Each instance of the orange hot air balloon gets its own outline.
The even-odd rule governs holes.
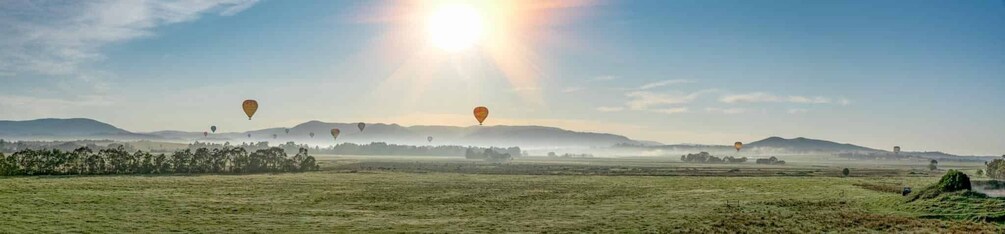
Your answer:
[[[483,125],[482,124],[487,117],[489,113],[489,109],[483,106],[479,106],[479,107],[474,108],[473,112],[476,119],[479,123],[479,125]]]
[[[334,128],[330,130],[331,134],[332,135],[334,140],[337,140],[338,135],[339,137],[340,131],[338,128]]]
[[[736,151],[740,151],[743,146],[743,143],[741,142],[735,142],[734,145],[734,149],[735,147]]]
[[[257,110],[258,109],[258,105],[257,101],[248,99],[250,100],[245,100],[242,105],[244,111],[250,120]]]
[[[362,122],[361,122],[357,124],[357,126],[361,133],[363,131],[366,126],[366,124]]]

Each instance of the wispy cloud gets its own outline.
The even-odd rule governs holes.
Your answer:
[[[5,35],[0,38],[0,73],[27,73],[47,75],[63,75],[77,73],[80,64],[101,60],[105,58],[100,49],[109,44],[121,42],[153,35],[153,29],[160,26],[196,20],[203,14],[214,13],[225,16],[235,14],[252,6],[257,0],[157,1],[112,0],[108,1],[59,1],[59,2],[17,0],[0,3],[0,34]]]
[[[672,114],[685,113],[690,111],[687,107],[675,107],[673,108],[664,108],[652,109],[648,111],[666,114]]]
[[[806,109],[789,109],[787,112],[787,113],[792,114],[801,114],[806,113],[809,111]]]
[[[716,91],[713,89],[707,89],[685,94],[678,94],[676,95],[672,94],[658,93],[646,91],[634,91],[626,94],[630,99],[626,104],[626,106],[633,110],[645,110],[658,105],[669,105],[690,103],[702,95]]]
[[[622,107],[616,107],[600,106],[602,107],[597,107],[596,110],[602,112],[619,112],[624,110],[626,108]]]
[[[540,90],[540,87],[532,86],[527,86],[525,87],[515,87],[510,90],[513,92],[525,92],[536,91]]]
[[[839,100],[838,98],[838,104],[844,106],[850,105],[851,103],[852,102],[848,99],[844,98],[840,98]]]
[[[578,92],[583,90],[586,88],[580,87],[567,87],[560,91],[563,93],[569,93]]]
[[[708,107],[710,108],[705,108],[706,112],[714,113],[727,114],[739,114],[744,113],[748,110],[741,108],[722,108]]]
[[[756,93],[741,94],[727,95],[720,98],[720,102],[733,104],[734,103],[787,103],[810,104],[832,104],[837,103],[843,105],[851,104],[847,99],[841,99],[836,101],[832,98],[817,96],[812,97],[800,96],[779,96],[763,92],[754,92]]]
[[[660,87],[678,84],[691,83],[692,83],[692,81],[680,79],[677,79],[673,80],[667,80],[656,82],[645,84],[637,88],[640,90],[645,90]]]
[[[603,112],[615,112],[628,110],[633,111],[643,111],[667,114],[676,114],[689,112],[689,108],[683,105],[690,103],[697,99],[701,96],[719,90],[713,89],[706,89],[688,93],[679,93],[675,94],[667,93],[660,93],[648,91],[631,91],[625,94],[628,99],[623,106],[616,107],[604,106],[594,108],[598,111]]]

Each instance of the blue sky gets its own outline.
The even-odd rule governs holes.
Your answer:
[[[408,125],[437,124],[465,126],[474,124],[470,108],[483,104],[492,110],[488,124],[552,125],[575,130],[608,132],[667,143],[728,144],[735,141],[748,142],[771,136],[820,138],[886,149],[899,144],[906,150],[938,150],[964,154],[999,155],[1005,153],[1005,51],[1005,2],[996,1],[574,1],[505,14],[486,13],[485,17],[512,24],[507,30],[487,25],[481,43],[462,51],[446,52],[429,47],[420,22],[425,11],[413,5],[470,4],[462,1],[427,1],[422,4],[394,1],[14,1],[0,2],[0,82],[0,119],[30,119],[52,117],[89,117],[134,131],[175,130],[201,131],[213,124],[228,132],[291,125],[310,120],[346,122],[392,122]],[[249,98],[260,100],[262,107],[253,122],[244,119],[239,102]],[[475,1],[480,10],[503,8],[490,1]],[[513,6],[536,5],[529,1],[513,1]]]

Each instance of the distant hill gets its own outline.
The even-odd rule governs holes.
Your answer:
[[[39,138],[53,140],[78,139],[116,139],[120,140],[137,139],[158,139],[160,138],[152,135],[137,134],[116,127],[109,124],[90,119],[81,118],[65,119],[43,119],[20,121],[0,121],[0,137],[15,138],[28,138],[35,139]]]
[[[771,137],[744,145],[744,149],[771,150],[782,150],[791,152],[808,153],[818,152],[821,153],[844,152],[880,152],[880,150],[849,144],[838,143],[829,141],[805,138],[801,137],[790,139],[786,139],[779,137]]]
[[[617,145],[613,150],[634,148],[660,155],[706,151],[711,153],[728,154],[734,151],[732,145],[665,145],[658,142],[633,140],[625,136],[603,133],[580,132],[545,126],[470,126],[466,127],[421,125],[417,126],[402,126],[397,124],[367,123],[364,131],[359,130],[356,123],[332,123],[317,121],[310,121],[290,127],[280,127],[241,132],[228,132],[224,129],[205,137],[202,131],[192,132],[169,130],[145,133],[133,133],[96,120],[81,118],[68,119],[44,119],[21,121],[0,121],[0,138],[10,140],[58,140],[62,141],[85,140],[151,140],[165,142],[187,143],[192,141],[225,142],[234,143],[268,141],[275,145],[291,141],[324,146],[339,142],[361,143],[380,142],[409,145],[447,145],[508,147],[515,146],[532,149],[559,148],[606,148]],[[757,154],[844,153],[891,153],[886,151],[849,144],[801,137],[789,139],[770,137],[765,139],[745,144],[743,151]],[[902,152],[901,154],[935,159],[956,157],[955,155],[939,152]],[[332,128],[340,129],[341,133],[337,141],[333,141],[329,132]],[[426,142],[431,135],[433,142]]]
[[[407,127],[395,124],[368,123],[363,131],[358,130],[357,123],[329,123],[317,121],[311,121],[288,128],[290,133],[286,133],[286,128],[273,128],[237,133],[214,134],[211,138],[228,138],[236,140],[245,140],[294,141],[315,144],[331,144],[330,129],[337,128],[341,130],[338,141],[358,143],[383,142],[398,144],[423,145],[432,144],[440,145],[445,144],[479,146],[511,146],[532,147],[608,147],[616,144],[627,143],[642,143],[620,135],[571,131],[553,127],[531,126],[473,126],[467,127],[445,126],[415,126]],[[152,133],[166,137],[178,137],[177,133],[168,134]],[[433,142],[428,142],[426,137],[433,137]],[[308,135],[312,132],[316,135],[312,138]]]
[[[805,154],[817,154],[856,153],[865,154],[883,152],[878,150],[861,147],[849,144],[843,144],[825,141],[802,138],[789,139],[785,139],[777,137],[772,137],[763,140],[747,144],[745,144],[741,153],[745,154],[762,155],[782,155]],[[641,149],[659,155],[672,155],[690,154],[700,152],[706,152],[718,155],[733,155],[738,154],[732,145],[671,145],[651,146],[639,145],[619,145],[618,148],[629,149]]]
[[[602,133],[578,132],[553,127],[533,126],[471,126],[467,127],[445,126],[414,126],[408,127],[395,124],[368,123],[364,131],[359,130],[356,123],[330,123],[318,121],[310,121],[287,128],[283,127],[263,129],[243,132],[227,132],[223,129],[204,137],[203,132],[174,131],[170,130],[145,133],[133,133],[96,120],[79,118],[77,119],[44,119],[24,121],[0,121],[0,138],[31,140],[68,140],[91,139],[132,140],[158,140],[180,142],[202,141],[221,142],[269,141],[275,143],[284,143],[290,141],[309,144],[328,145],[334,143],[330,135],[330,129],[337,128],[342,130],[337,142],[367,143],[374,142],[384,142],[394,144],[423,145],[431,144],[440,145],[491,146],[518,146],[526,148],[541,147],[607,147],[617,144],[659,144],[652,142],[640,142],[618,135]],[[433,142],[426,141],[429,136],[433,136]],[[315,137],[310,137],[309,133],[314,133]]]

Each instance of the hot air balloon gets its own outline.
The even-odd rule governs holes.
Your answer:
[[[895,146],[893,151],[894,151],[895,154],[899,154],[901,150],[901,147],[899,146]]]
[[[291,129],[285,129],[285,133],[288,134],[289,134],[290,130]]]
[[[210,128],[213,133],[215,133],[217,129],[217,127],[215,126],[211,126],[211,128]]]
[[[315,135],[315,133],[314,132],[310,132],[309,135],[312,139]]]
[[[274,134],[272,135],[275,140],[277,138],[277,134]]]
[[[208,132],[204,132],[204,137],[208,136]]]
[[[431,142],[433,139],[433,137],[432,136],[428,136],[427,138],[427,142]]]
[[[340,131],[338,128],[332,128],[330,132],[333,137],[334,140],[337,140],[338,135],[339,137]]]
[[[360,131],[361,132],[363,131],[366,125],[365,123],[361,122],[357,124],[358,128]]]
[[[244,111],[250,120],[257,110],[258,109],[258,105],[257,101],[248,99],[250,100],[245,100],[242,105]]]
[[[743,143],[741,142],[736,142],[734,143],[734,147],[738,153],[739,150],[740,151],[743,145]]]
[[[482,124],[487,117],[489,113],[489,109],[483,106],[480,106],[475,108],[473,112],[476,119],[479,123],[479,125],[483,125]]]
[[[251,134],[247,134],[247,137],[250,138],[251,138]]]

